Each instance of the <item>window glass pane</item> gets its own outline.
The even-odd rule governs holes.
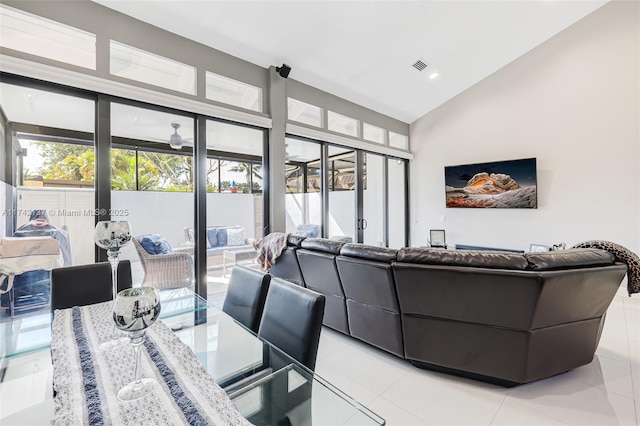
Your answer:
[[[260,112],[262,111],[262,89],[248,84],[207,71],[206,74],[206,98],[232,105]]]
[[[229,161],[222,161],[221,170],[221,192],[238,193],[242,193],[246,194],[251,193],[250,185],[252,178],[252,170],[251,163],[247,162]]]
[[[207,192],[220,192],[220,182],[219,175],[220,159],[207,159]]]
[[[111,149],[111,162],[112,174],[111,185],[113,190],[137,190],[136,161],[136,153],[134,150],[126,149]]]
[[[322,212],[322,196],[321,191],[322,185],[320,163],[321,145],[316,143],[287,138],[286,143],[285,183],[286,187],[286,231],[292,233],[299,233],[311,237],[321,237]]]
[[[24,186],[37,187],[64,187],[87,188],[94,189],[94,148],[92,144],[67,143],[42,140],[37,140],[37,136],[28,136],[35,140],[23,139],[19,133],[18,137],[21,147],[27,149],[27,155],[23,157],[23,178]]]
[[[190,254],[194,253],[193,248],[185,234],[185,229],[193,228],[194,206],[193,181],[194,166],[191,149],[185,146],[178,150],[170,147],[170,136],[173,130],[169,123],[181,122],[179,133],[186,137],[194,133],[194,122],[192,118],[112,102],[111,110],[112,160],[111,177],[112,181],[111,202],[112,220],[126,220],[130,222],[133,236],[140,244],[133,242],[122,249],[121,259],[131,260],[133,283],[159,288],[189,286],[193,283],[193,263]],[[184,253],[181,257],[176,253]]]
[[[356,241],[355,216],[356,217],[355,203],[356,197],[355,190],[355,153],[354,151],[334,146],[329,146],[328,152],[329,170],[329,215],[327,222],[329,237],[350,237],[352,241]]]
[[[262,130],[210,120],[207,123],[207,149],[222,152],[251,155],[251,156],[262,157],[264,132]]]
[[[322,127],[322,108],[291,98],[288,98],[288,119],[290,120],[299,122],[318,127]]]
[[[141,141],[161,143],[163,148],[167,148],[171,142],[172,135],[178,134],[182,143],[181,149],[189,148],[193,146],[193,139],[194,133],[192,119],[188,117],[120,104],[112,104],[111,115],[111,128],[112,136],[114,136]],[[173,126],[177,124],[177,129]],[[118,144],[117,138],[115,143]]]
[[[363,138],[367,140],[379,143],[384,143],[385,139],[385,129],[365,123],[363,123]]]
[[[340,133],[356,137],[358,136],[358,127],[359,121],[355,119],[336,113],[332,111],[328,111],[328,130],[334,131]]]
[[[9,122],[25,123],[61,129],[80,131],[88,134],[87,138],[93,139],[95,115],[94,101],[35,89],[27,87],[0,83],[0,102]]]
[[[0,46],[43,57],[90,69],[96,70],[96,36],[92,34],[60,23],[2,5],[0,5]]]
[[[65,266],[94,263],[93,231],[95,224],[94,160],[93,133],[95,118],[95,103],[90,100],[1,83],[0,88],[0,103],[8,122],[26,123],[22,132],[14,132],[6,137],[17,142],[18,158],[12,158],[16,167],[15,175],[17,184],[15,207],[9,202],[9,208],[17,207],[16,232],[34,230],[30,212],[37,210],[45,210],[48,216],[46,228],[51,230],[62,247]],[[7,229],[12,234],[14,229]]]
[[[388,225],[389,239],[388,246],[397,249],[405,246],[405,232],[406,228],[405,217],[406,200],[405,187],[405,160],[389,158],[388,163]]]
[[[110,70],[111,74],[133,80],[189,94],[196,94],[196,88],[195,83],[196,71],[195,67],[185,64],[117,42],[112,40],[110,44]]]
[[[384,231],[384,190],[384,174],[383,165],[386,157],[369,153],[364,153],[363,157],[364,163],[362,168],[363,172],[363,217],[366,223],[363,234],[363,242],[366,244],[380,246],[386,246]]]
[[[398,148],[407,150],[409,149],[408,144],[408,137],[391,131],[389,131],[389,144],[390,146]]]
[[[226,292],[230,270],[238,264],[243,264],[248,267],[257,268],[256,252],[252,245],[252,240],[262,238],[264,229],[263,222],[262,169],[262,148],[265,135],[265,131],[232,124],[207,120],[207,144],[209,159],[208,182],[210,190],[206,195],[207,209],[206,227],[207,231],[207,257],[208,295]]]

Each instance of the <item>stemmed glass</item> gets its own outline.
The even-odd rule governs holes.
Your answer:
[[[124,290],[117,294],[113,307],[113,320],[118,329],[129,332],[135,358],[134,381],[126,385],[118,391],[117,398],[122,401],[131,401],[142,397],[152,391],[156,384],[156,380],[151,378],[142,378],[140,364],[141,357],[140,348],[144,341],[146,328],[153,324],[159,316],[161,307],[159,295],[156,289],[149,287],[138,287]]]
[[[117,271],[119,260],[120,249],[128,244],[131,240],[131,224],[127,221],[101,221],[96,224],[94,238],[96,245],[106,250],[112,271],[112,295],[114,302],[118,292],[117,289]],[[127,343],[126,337],[118,337],[114,326],[112,339],[99,345],[99,350],[111,350]]]

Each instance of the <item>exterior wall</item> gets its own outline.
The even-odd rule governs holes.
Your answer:
[[[617,242],[635,251],[640,251],[640,129],[639,2],[613,2],[606,5],[412,124],[411,129],[412,146],[415,158],[411,168],[410,185],[412,228],[412,246],[425,244],[429,229],[447,229],[447,242],[529,250],[529,243],[551,244],[564,242],[570,245],[590,239],[602,239]],[[538,208],[534,210],[506,209],[445,209],[444,166],[523,158],[536,157],[538,172]]]

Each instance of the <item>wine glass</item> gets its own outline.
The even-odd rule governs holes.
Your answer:
[[[142,378],[140,364],[141,357],[140,348],[144,341],[146,328],[153,324],[159,316],[161,307],[159,294],[156,289],[149,287],[138,287],[124,290],[118,293],[113,306],[113,319],[117,328],[130,333],[130,339],[134,350],[135,362],[134,376],[135,380],[121,388],[117,394],[117,398],[122,401],[131,401],[142,397],[152,391],[156,384],[156,380],[151,378]]]
[[[101,221],[96,224],[94,238],[96,245],[106,250],[112,271],[112,296],[115,301],[117,293],[117,271],[119,260],[120,249],[128,244],[131,240],[131,224],[127,221]],[[118,337],[114,326],[112,339],[99,345],[99,350],[111,350],[127,343],[127,339],[123,337]]]

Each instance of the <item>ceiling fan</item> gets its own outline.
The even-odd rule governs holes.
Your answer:
[[[183,141],[182,137],[179,133],[178,135],[178,130],[180,127],[180,123],[171,123],[171,125],[174,129],[174,133],[170,135],[170,147],[177,150],[181,149],[183,145]]]

